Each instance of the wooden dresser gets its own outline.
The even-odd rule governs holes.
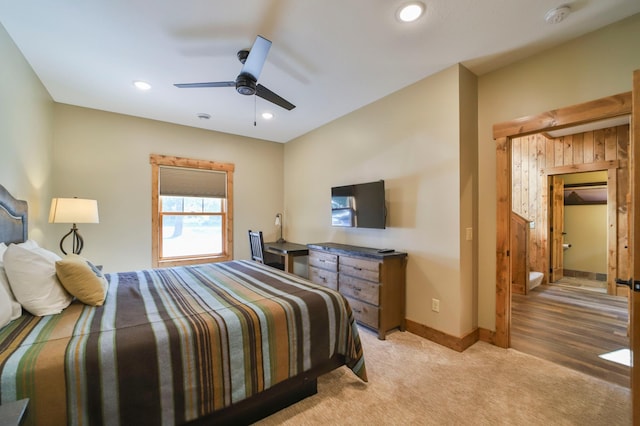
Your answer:
[[[313,282],[337,290],[348,300],[357,321],[362,324],[378,331],[378,339],[384,339],[388,331],[395,328],[405,331],[406,264],[407,254],[400,252],[381,253],[378,249],[331,243],[316,243],[307,245],[309,249],[309,279]]]

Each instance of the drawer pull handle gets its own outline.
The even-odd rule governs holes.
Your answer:
[[[355,270],[361,271],[363,269],[359,267],[354,267]]]
[[[358,287],[353,287],[353,290],[358,292],[362,291],[362,289]]]
[[[354,312],[359,314],[363,312],[359,309],[353,308],[352,309]]]

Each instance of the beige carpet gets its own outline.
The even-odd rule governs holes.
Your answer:
[[[318,393],[261,421],[259,425],[536,425],[631,425],[630,390],[513,350],[505,350],[479,341],[463,353],[459,353],[407,332],[391,332],[385,341],[379,341],[372,332],[361,328],[360,333],[363,343],[369,379],[369,383],[363,383],[349,370],[343,367],[320,378],[318,382]]]

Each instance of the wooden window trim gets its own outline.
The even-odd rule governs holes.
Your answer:
[[[233,256],[233,174],[235,167],[233,163],[226,163],[155,154],[150,154],[150,161],[152,173],[152,267],[156,268],[161,267],[176,266],[227,261],[232,260]],[[159,166],[169,166],[226,172],[227,180],[226,215],[226,227],[224,231],[222,255],[206,256],[191,256],[183,258],[174,258],[167,260],[160,259],[161,240],[159,202]]]

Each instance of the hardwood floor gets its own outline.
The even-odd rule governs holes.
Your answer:
[[[630,367],[603,359],[598,355],[629,347],[627,332],[628,307],[626,298],[601,294],[591,291],[551,285],[542,285],[530,291],[528,296],[512,294],[512,307],[511,347],[515,349],[626,387],[630,387]]]

